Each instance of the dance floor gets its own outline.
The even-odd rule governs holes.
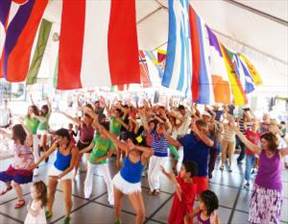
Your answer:
[[[227,171],[221,172],[218,167],[214,172],[214,176],[210,181],[210,189],[214,191],[218,196],[220,204],[219,213],[221,219],[221,223],[243,224],[247,223],[248,213],[248,201],[251,192],[242,188],[243,182],[243,173],[245,165],[238,166],[235,161],[232,174]],[[89,201],[84,198],[83,185],[86,173],[81,173],[74,182],[73,187],[73,210],[71,216],[71,223],[76,224],[113,224],[114,218],[113,208],[108,205],[107,198],[106,188],[101,176],[95,175],[94,182],[94,191]],[[167,223],[168,213],[169,215],[174,190],[169,181],[163,176],[161,176],[161,192],[159,196],[152,196],[148,194],[148,185],[147,178],[143,177],[142,184],[143,193],[146,210],[146,223],[152,224],[161,223]],[[10,191],[5,195],[0,197],[0,224],[10,224],[23,223],[27,213],[26,207],[15,211],[14,206],[16,202],[15,191]],[[54,205],[53,216],[49,223],[61,223],[64,218],[64,212],[65,208],[64,204],[63,193],[60,186],[58,186]],[[284,191],[284,198],[282,212],[281,223],[288,223],[288,170],[283,171]],[[122,224],[133,224],[135,215],[132,208],[129,203],[126,197],[123,202],[122,219]],[[47,164],[43,164],[40,168],[40,175],[35,180],[39,179],[46,180]],[[26,201],[30,200],[29,188],[30,184],[22,186]],[[9,160],[2,160],[0,163],[0,170],[5,169],[11,161]],[[112,175],[115,175],[115,169],[111,162]],[[0,187],[5,187],[2,183]]]

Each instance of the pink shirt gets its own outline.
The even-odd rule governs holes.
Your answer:
[[[13,167],[16,169],[28,169],[30,165],[32,165],[34,161],[33,153],[32,152],[31,148],[25,145],[15,144],[13,145],[14,153],[14,162]]]

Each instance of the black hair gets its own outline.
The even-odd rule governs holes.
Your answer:
[[[142,144],[138,142],[136,138],[138,137],[132,132],[126,131],[122,131],[120,134],[120,140],[128,141],[126,140],[130,139],[133,143],[133,144],[137,145],[141,145],[143,146]]]
[[[15,140],[19,140],[22,145],[24,145],[24,144],[26,140],[27,135],[25,131],[25,130],[21,124],[16,124],[18,125],[14,125],[12,129],[12,139]]]
[[[61,128],[57,130],[54,134],[61,137],[66,138],[67,138],[70,143],[71,139],[71,138],[68,130],[64,128]]]
[[[207,190],[200,194],[200,199],[205,205],[207,209],[207,215],[210,216],[214,210],[218,209],[219,205],[218,197],[217,196],[213,191]]]
[[[49,108],[48,105],[43,105],[41,108],[41,115],[44,116],[49,112]],[[44,113],[42,112],[45,111]]]
[[[93,106],[92,105],[88,103],[87,105],[86,103],[86,107],[87,107],[92,110],[93,110]]]
[[[178,110],[185,110],[185,107],[183,105],[179,105],[178,108]]]
[[[183,164],[184,168],[185,166],[185,171],[188,172],[190,172],[190,176],[191,178],[197,175],[198,173],[198,167],[197,163],[196,163],[192,161],[184,161]]]

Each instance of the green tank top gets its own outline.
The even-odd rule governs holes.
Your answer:
[[[35,118],[33,118],[25,117],[24,121],[24,125],[27,130],[34,135],[35,134],[37,133],[37,129],[39,124],[39,121]]]

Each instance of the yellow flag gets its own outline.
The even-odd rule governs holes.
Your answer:
[[[249,61],[247,57],[242,54],[239,54],[241,60],[246,64],[250,74],[252,78],[255,85],[259,85],[263,83],[262,79],[260,75],[253,64]]]
[[[236,74],[232,63],[228,55],[226,48],[221,44],[220,45],[220,46],[224,61],[225,65],[228,75],[229,80],[233,95],[234,100],[234,104],[239,106],[247,104],[247,99],[245,91],[243,89],[239,79],[238,80],[237,74]]]

